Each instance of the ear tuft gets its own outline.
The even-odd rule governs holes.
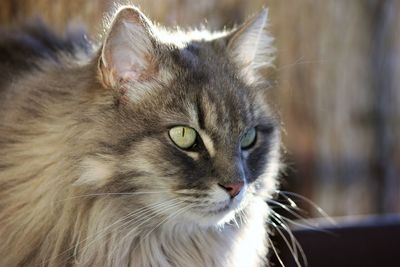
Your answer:
[[[248,81],[252,82],[256,82],[261,79],[259,71],[260,69],[271,66],[274,59],[275,49],[272,45],[273,39],[267,31],[268,19],[268,9],[263,9],[259,14],[251,19],[235,30],[228,41],[228,49],[231,56],[236,63],[242,70],[243,74]]]
[[[152,26],[151,22],[137,8],[131,7],[124,7],[117,12],[107,36],[103,44],[101,56],[99,63],[99,70],[100,78],[105,86],[115,88],[127,82],[135,82],[143,80],[152,75],[156,67],[154,40]]]

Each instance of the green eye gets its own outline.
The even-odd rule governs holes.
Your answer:
[[[256,129],[254,128],[252,128],[248,130],[242,138],[241,143],[241,148],[244,149],[248,148],[253,145],[256,139]]]
[[[191,147],[195,144],[197,136],[197,132],[192,128],[184,126],[178,126],[171,128],[169,131],[169,135],[171,139],[179,148],[183,149],[187,149]]]

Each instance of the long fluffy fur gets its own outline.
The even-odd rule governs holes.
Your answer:
[[[12,66],[0,62],[0,70],[9,71],[11,75],[3,74],[1,87],[0,142],[0,266],[172,266],[255,266],[263,266],[268,251],[266,222],[270,209],[263,200],[269,198],[276,188],[276,174],[279,168],[279,131],[274,131],[268,144],[269,162],[264,168],[259,178],[261,187],[250,192],[246,208],[233,215],[223,223],[207,227],[185,217],[191,206],[182,206],[177,199],[158,198],[157,191],[168,190],[167,185],[175,182],[164,184],[162,175],[154,184],[160,186],[155,190],[144,190],[148,179],[139,172],[127,172],[135,160],[137,167],[141,155],[153,153],[154,140],[136,142],[131,149],[126,141],[120,143],[113,139],[129,140],[129,133],[139,134],[139,128],[157,126],[154,122],[145,120],[146,113],[134,119],[127,115],[127,110],[122,108],[115,112],[116,106],[124,104],[117,92],[110,93],[98,79],[98,51],[85,44],[84,48],[78,45],[69,47],[70,54],[61,46],[45,56],[29,54],[25,59],[36,64],[25,65],[9,56]],[[136,114],[148,108],[155,109],[158,102],[152,100],[139,107],[134,107]],[[221,109],[205,98],[204,104],[211,111]],[[209,71],[215,75],[222,69],[231,70],[230,64],[224,64],[217,69]],[[28,32],[29,37],[46,49],[46,43]],[[239,82],[233,83],[231,77],[227,77],[225,82],[231,86],[246,86]],[[221,103],[226,110],[215,112],[223,115],[234,112]],[[178,101],[163,95],[160,103]],[[133,176],[137,184],[124,182]],[[144,168],[150,161],[143,161],[139,164]],[[267,108],[256,112],[273,113]],[[151,81],[159,86],[166,81]],[[10,40],[4,40],[3,45],[10,44]],[[244,107],[249,108],[249,104],[242,103]],[[153,204],[145,204],[151,199]],[[259,100],[254,92],[253,97]],[[140,184],[141,190],[136,190]]]

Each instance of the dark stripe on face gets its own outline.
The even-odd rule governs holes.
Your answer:
[[[250,152],[249,156],[247,160],[247,174],[249,182],[253,182],[263,173],[265,169],[267,164],[269,164],[271,149],[274,143],[278,141],[278,136],[272,132],[277,129],[270,127],[267,128],[263,128],[263,132],[259,131],[260,137],[260,142],[254,150]],[[268,130],[268,133],[264,132]]]
[[[204,130],[205,128],[205,113],[204,113],[200,97],[199,95],[196,100],[197,116],[198,122],[200,129]]]

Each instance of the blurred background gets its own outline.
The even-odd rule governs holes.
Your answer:
[[[145,0],[131,2],[141,8],[145,14],[161,24],[169,26],[195,27],[203,24],[214,30],[232,26],[241,22],[264,7],[268,7],[270,16],[270,30],[274,37],[277,49],[276,68],[266,71],[265,76],[275,82],[275,88],[271,90],[271,100],[283,119],[286,170],[283,176],[283,189],[303,195],[319,205],[331,216],[400,213],[400,102],[400,0],[354,0],[350,1],[318,0],[263,0],[167,0],[161,1]],[[100,32],[103,15],[114,8],[115,1],[105,0],[92,1],[84,0],[2,0],[0,6],[0,26],[6,27],[34,17],[40,17],[61,34],[68,27],[85,24],[90,36],[97,36]],[[309,205],[303,208],[308,209],[311,216],[318,216],[316,210]]]

